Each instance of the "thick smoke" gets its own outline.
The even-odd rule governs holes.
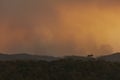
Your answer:
[[[100,47],[107,44],[109,44],[107,39],[106,28],[103,30],[102,21],[100,14],[99,16],[100,11],[99,11],[101,3],[106,3],[101,1],[95,0],[92,1],[88,0],[0,0],[0,50],[1,52],[12,53],[20,53],[24,52],[33,54],[48,55],[82,55],[93,54],[98,55],[103,54],[107,54],[112,52],[112,50],[110,46],[106,46],[104,49]]]

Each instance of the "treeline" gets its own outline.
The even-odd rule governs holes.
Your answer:
[[[64,59],[60,60],[48,62],[46,61],[1,61],[0,64],[0,80],[120,80],[120,63],[116,63],[103,61],[97,60],[79,60],[67,59]]]

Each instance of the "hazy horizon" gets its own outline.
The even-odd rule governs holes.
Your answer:
[[[102,55],[110,54],[114,52],[119,52],[120,50],[120,35],[119,37],[120,29],[120,9],[119,11],[120,5],[120,1],[116,0],[0,0],[0,52],[3,53],[32,53],[42,55],[52,55],[56,56],[73,55],[84,55],[93,54],[97,56]]]

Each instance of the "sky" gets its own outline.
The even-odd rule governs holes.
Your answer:
[[[0,52],[9,54],[24,53],[43,55],[63,56],[66,55],[84,55],[93,54],[96,56],[111,54],[113,52],[119,52],[120,50],[120,35],[119,37],[120,31],[120,1],[116,0],[0,0]]]

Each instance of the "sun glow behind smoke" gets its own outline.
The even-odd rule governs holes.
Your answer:
[[[2,52],[15,53],[26,52],[39,54],[44,55],[84,55],[91,54],[100,55],[107,54],[112,52],[111,47],[113,47],[115,52],[116,51],[120,51],[119,47],[120,43],[119,41],[120,39],[119,35],[120,23],[120,15],[119,17],[120,12],[119,7],[120,9],[119,2],[118,2],[113,1],[109,2],[107,0],[103,1],[95,0],[91,1],[85,0],[86,1],[76,0],[67,1],[69,0],[60,1],[58,0],[55,1],[51,0],[52,1],[45,0],[37,1],[31,1],[26,0],[25,2],[21,0],[12,1],[9,4],[7,0],[0,4],[4,5],[0,8],[1,12],[0,17],[1,17],[0,22],[0,51]]]

